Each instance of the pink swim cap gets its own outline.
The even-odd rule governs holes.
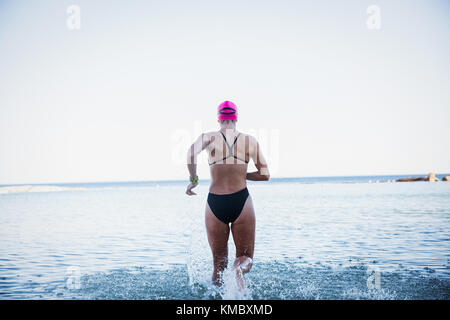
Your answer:
[[[218,120],[237,120],[237,107],[233,102],[229,101],[225,101],[219,105],[218,108]]]

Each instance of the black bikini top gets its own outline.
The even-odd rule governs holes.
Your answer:
[[[228,147],[229,151],[229,155],[225,157],[221,160],[214,161],[213,163],[209,163],[210,166],[217,163],[217,162],[226,160],[227,159],[230,157],[232,157],[243,162],[247,163],[249,162],[241,159],[239,159],[235,154],[234,156],[234,152],[233,148],[237,140],[240,135],[240,133],[237,135],[232,145],[231,146],[229,145],[225,135],[221,132],[220,132]]]

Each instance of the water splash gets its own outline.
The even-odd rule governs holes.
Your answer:
[[[246,285],[245,289],[240,288],[236,279],[235,270],[229,265],[227,269],[222,273],[223,284],[221,288],[221,295],[222,299],[227,300],[248,300],[252,299],[252,293],[250,287],[249,279],[245,279]]]
[[[256,262],[251,272],[245,275],[247,287],[246,291],[239,291],[232,269],[228,268],[223,274],[224,284],[220,287],[213,286],[209,271],[204,280],[194,277],[194,283],[190,285],[186,265],[175,265],[165,269],[157,269],[145,267],[133,267],[83,275],[80,289],[73,290],[67,287],[63,281],[43,284],[29,284],[27,296],[15,297],[17,298],[56,299],[220,299],[238,300],[243,299],[357,299],[381,300],[392,299],[449,299],[450,283],[447,279],[437,278],[435,274],[405,269],[382,273],[381,289],[370,289],[366,286],[367,274],[367,265],[360,265],[338,268],[330,268],[309,263],[300,265],[294,260],[290,259],[285,261]],[[0,295],[1,300],[9,297]]]
[[[189,285],[193,293],[197,295],[210,295],[210,288],[212,265],[211,255],[209,251],[209,246],[203,221],[201,219],[201,215],[194,208],[193,203],[189,213],[190,219],[185,232],[188,236],[188,242],[185,254],[186,254],[186,264],[189,281]]]

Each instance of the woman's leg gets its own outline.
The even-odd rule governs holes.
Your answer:
[[[208,241],[212,251],[214,267],[212,278],[213,283],[219,286],[222,284],[221,278],[221,274],[226,267],[228,263],[228,247],[227,247],[230,229],[228,225],[219,220],[213,213],[207,203],[205,213],[205,221],[208,239]]]
[[[254,250],[255,232],[255,215],[251,196],[249,195],[239,217],[232,223],[231,228],[234,241],[236,248],[236,258],[234,262],[234,267],[236,271],[236,275],[238,284],[241,288],[245,288],[243,277],[243,274],[249,272],[252,266],[252,262]]]

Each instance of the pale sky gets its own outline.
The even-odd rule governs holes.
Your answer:
[[[450,6],[447,0],[399,1],[284,1],[150,1],[56,0],[50,1],[0,0],[0,184],[186,179],[188,175],[184,162],[187,146],[203,131],[217,130],[216,107],[224,100],[232,100],[239,108],[238,130],[250,132],[260,140],[274,177],[429,173],[450,172]],[[77,5],[81,10],[80,30],[69,30],[67,7]],[[380,29],[368,29],[366,22],[370,15],[366,11],[371,4],[380,8]],[[209,178],[208,165],[203,162],[198,166],[200,179]]]

